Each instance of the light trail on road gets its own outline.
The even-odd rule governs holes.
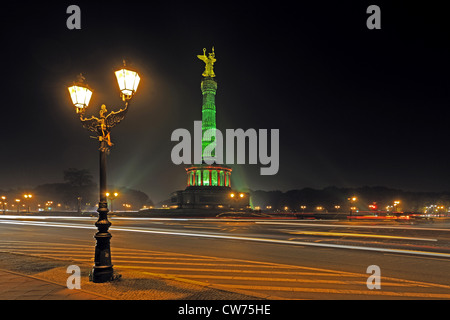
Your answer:
[[[111,217],[112,225],[110,229],[114,239],[112,248],[114,268],[128,279],[141,279],[154,278],[200,285],[207,290],[211,288],[268,298],[343,298],[400,297],[410,299],[421,298],[450,299],[450,281],[447,275],[450,258],[449,246],[450,236],[448,232],[403,228],[397,224],[386,225],[380,222],[380,229],[358,229],[353,223],[324,221],[305,222],[246,219],[215,219],[125,218]],[[0,216],[0,252],[5,258],[12,253],[14,257],[30,257],[65,261],[69,264],[82,264],[91,268],[94,255],[92,236],[97,230],[94,224],[96,217],[60,217]],[[381,267],[382,291],[367,290],[366,282],[369,276],[366,270],[371,264]],[[445,223],[440,225],[445,228],[449,226]],[[349,229],[335,229],[342,226]]]
[[[421,227],[399,226],[395,226],[391,225],[387,226],[373,225],[367,225],[333,224],[329,224],[313,222],[310,223],[296,222],[287,223],[289,222],[264,221],[256,221],[255,224],[276,225],[294,226],[313,227],[322,227],[345,228],[356,228],[379,229],[388,229],[411,230],[416,230],[423,231],[421,230],[450,232],[450,228],[433,228]]]
[[[384,235],[369,234],[353,233],[348,233],[328,232],[306,231],[291,231],[290,234],[303,235],[314,235],[327,236],[348,237],[371,238],[390,239],[394,239],[398,240],[400,239],[405,240],[428,241],[437,241],[437,239],[422,238],[412,237],[390,236]]]
[[[347,245],[343,244],[323,243],[300,241],[266,238],[228,235],[220,233],[192,232],[184,232],[152,228],[134,227],[116,227],[112,226],[109,230],[114,231],[133,232],[155,234],[208,238],[245,241],[249,241],[265,243],[279,244],[301,246],[307,246],[327,248],[372,251],[376,252],[391,253],[415,255],[445,258],[450,258],[450,253],[411,250],[376,247]],[[70,228],[93,229],[97,229],[92,225],[74,224],[58,222],[34,221],[22,221],[0,220],[0,223],[5,224],[28,225],[48,227]]]
[[[129,273],[138,273],[140,282],[147,276],[159,279],[173,280],[184,283],[200,285],[205,288],[214,288],[233,292],[237,292],[267,299],[288,299],[331,297],[340,299],[382,296],[384,298],[390,297],[413,298],[450,299],[450,286],[421,281],[415,281],[394,277],[384,276],[382,281],[383,291],[366,290],[366,277],[364,273],[347,272],[335,269],[299,266],[272,262],[260,262],[252,260],[175,253],[162,251],[142,250],[118,247],[114,251],[114,267],[127,278],[133,276]],[[93,253],[82,245],[64,243],[0,240],[0,252],[10,252],[54,259],[70,259],[70,264],[77,263],[93,264]]]

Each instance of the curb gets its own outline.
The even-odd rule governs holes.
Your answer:
[[[10,270],[0,269],[1,272],[9,273],[20,277],[28,278],[39,281],[59,286],[59,287],[70,290],[65,286],[59,283],[46,279],[40,278],[33,276],[16,272]],[[96,296],[108,300],[117,300],[117,299],[94,292],[82,289],[71,289],[75,292],[78,292]]]

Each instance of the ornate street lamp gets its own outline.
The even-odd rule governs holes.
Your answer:
[[[76,112],[80,115],[80,119],[83,127],[95,133],[100,145],[99,149],[100,163],[100,183],[98,213],[98,219],[95,224],[98,230],[94,237],[96,241],[94,265],[90,275],[90,280],[96,283],[100,283],[114,280],[120,278],[120,275],[114,272],[111,257],[110,243],[111,235],[108,231],[111,225],[107,216],[109,211],[107,206],[106,185],[106,155],[109,154],[109,148],[113,145],[110,138],[110,133],[111,129],[123,120],[128,110],[128,106],[130,101],[136,92],[140,79],[139,75],[135,71],[134,72],[125,67],[115,73],[121,93],[120,95],[126,106],[118,111],[111,111],[108,115],[106,105],[102,105],[98,118],[94,116],[86,119],[84,116],[93,92],[84,82],[85,79],[80,75],[77,83],[68,88],[73,104],[76,108]]]

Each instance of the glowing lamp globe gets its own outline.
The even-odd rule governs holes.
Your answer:
[[[85,83],[84,85],[84,77],[81,75],[79,75],[78,80],[79,81],[72,86],[68,88],[73,105],[77,108],[77,113],[81,113],[85,111],[85,110],[88,106],[93,92]]]
[[[121,96],[124,101],[131,99],[134,94],[135,94],[139,84],[140,80],[140,78],[137,72],[131,71],[127,69],[124,68],[120,70],[115,72],[115,73],[121,93]]]

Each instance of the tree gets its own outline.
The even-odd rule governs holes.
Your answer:
[[[70,203],[76,200],[77,211],[81,213],[81,201],[90,199],[93,193],[93,188],[95,185],[93,182],[93,176],[87,169],[82,169],[70,168],[64,171],[64,181],[69,187],[68,193],[66,193],[66,201]]]
[[[92,175],[88,170],[84,169],[68,168],[70,169],[65,170],[64,173],[64,181],[73,187],[83,187],[90,186],[94,185],[93,181],[93,177]]]

